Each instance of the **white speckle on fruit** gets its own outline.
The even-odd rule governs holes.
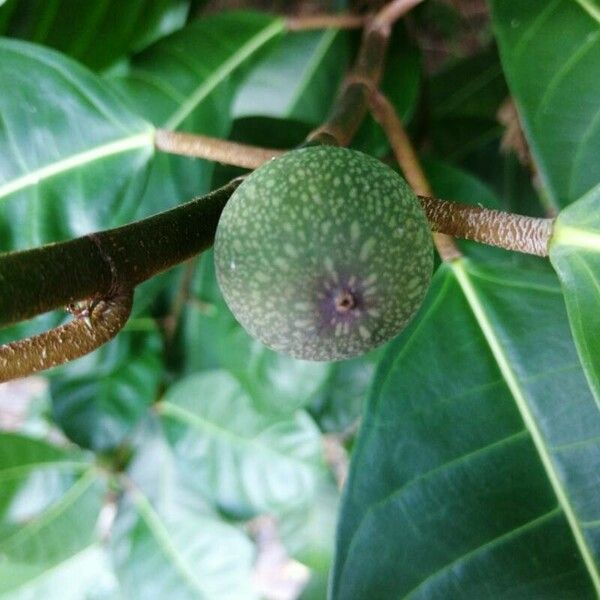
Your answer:
[[[375,246],[376,240],[371,237],[363,243],[359,252],[359,258],[363,263],[368,259],[371,253]]]
[[[364,340],[368,340],[371,336],[371,333],[365,326],[361,325],[359,327],[359,332],[361,336]]]
[[[284,245],[284,250],[286,254],[292,258],[295,258],[299,255],[293,245],[287,243],[285,244]]]

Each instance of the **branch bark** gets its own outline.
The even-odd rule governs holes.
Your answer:
[[[109,341],[121,330],[130,316],[133,299],[133,291],[129,289],[117,291],[97,302],[93,302],[84,316],[78,316],[66,324],[35,336],[0,346],[0,383],[44,370],[83,356]]]
[[[371,91],[377,88],[382,76],[392,24],[423,0],[397,0],[385,6],[377,13],[366,27],[354,67],[345,79],[340,93],[326,122],[310,134],[307,140],[308,144],[324,144],[346,146],[354,136],[368,110]]]

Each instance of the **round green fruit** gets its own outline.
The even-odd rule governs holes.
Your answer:
[[[338,360],[364,353],[396,335],[407,323],[420,306],[430,282],[433,265],[433,251],[431,231],[418,199],[403,178],[383,163],[363,153],[342,148],[319,146],[294,150],[258,168],[237,189],[225,207],[217,228],[214,254],[218,281],[226,302],[237,319],[247,331],[272,349],[303,359],[316,360]]]

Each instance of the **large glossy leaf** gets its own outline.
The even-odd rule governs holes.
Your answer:
[[[122,443],[143,416],[157,396],[163,372],[162,357],[162,339],[157,327],[151,320],[134,320],[130,321],[118,337],[95,352],[63,368],[52,380],[51,388],[53,415],[56,422],[70,438],[81,446],[98,451],[108,450]]]
[[[580,357],[591,387],[600,407],[600,185],[570,207],[562,211],[556,221],[550,254],[551,260],[560,277],[573,333]]]
[[[310,402],[325,383],[330,373],[330,364],[298,360],[274,352],[249,336],[236,321],[223,300],[216,281],[212,252],[208,252],[200,260],[199,267],[192,285],[192,296],[187,305],[182,325],[181,360],[184,364],[184,371],[191,372],[208,369],[223,368],[234,374],[243,387],[250,394],[259,409],[276,413],[289,413]]]
[[[1,39],[0,44],[0,146],[0,251],[19,249],[68,238],[123,223],[132,217],[146,177],[146,166],[153,153],[153,127],[126,108],[101,80],[73,61],[53,51],[27,43]]]
[[[132,49],[137,49],[184,25],[189,6],[189,0],[129,0],[125,2],[118,0],[105,0],[91,4],[77,0],[9,0],[0,7],[0,33],[25,39],[56,48],[95,69],[106,67]]]
[[[252,71],[239,92],[234,107],[235,118],[258,115],[301,120],[315,126],[326,118],[349,59],[349,49],[347,33],[334,30],[324,31],[292,32],[287,34],[280,42]]]
[[[234,377],[224,371],[213,371],[187,377],[168,390],[159,409],[168,439],[187,478],[218,507],[238,516],[250,516],[265,511],[279,510],[290,506],[306,504],[312,498],[321,467],[321,444],[318,430],[308,415],[300,410],[289,416],[277,417],[260,412],[253,401]]]
[[[333,599],[390,598],[596,598],[600,587],[600,418],[570,338],[559,287],[552,273],[491,266],[477,267],[464,259],[440,267],[419,318],[393,343],[377,374],[353,462],[339,526]]]
[[[86,553],[95,540],[95,528],[107,484],[86,456],[79,452],[61,449],[44,442],[11,434],[0,434],[0,556],[0,594],[10,594],[10,598],[35,597],[35,591],[43,590],[44,583],[51,579],[71,562],[80,560],[80,553]]]
[[[256,598],[250,583],[250,572],[253,556],[252,544],[238,528],[228,524],[206,505],[201,497],[177,471],[175,458],[154,423],[150,422],[137,455],[127,471],[127,483],[119,507],[110,546],[112,559],[124,596],[133,600],[150,598],[197,599],[213,600],[222,598],[243,600]]]
[[[596,0],[533,0],[526,2],[515,2],[511,0],[490,0],[494,25],[509,86],[518,106],[529,143],[547,191],[557,206],[563,206],[579,198],[600,181],[600,164],[598,157],[600,150],[600,81],[597,74],[600,70],[600,6]]]
[[[157,126],[225,138],[231,125],[231,107],[240,77],[253,58],[284,30],[284,21],[264,14],[232,12],[212,15],[193,22],[188,26],[151,46],[132,60],[131,68],[123,77],[119,76],[112,80],[131,107]],[[140,202],[139,216],[153,213],[206,192],[209,188],[213,165],[206,161],[163,154],[158,154],[153,164],[147,188]]]

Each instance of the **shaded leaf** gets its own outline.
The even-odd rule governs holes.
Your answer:
[[[514,2],[510,0],[490,0],[494,26],[506,75],[520,113],[528,141],[545,187],[555,205],[559,207],[576,200],[597,184],[600,179],[600,163],[597,159],[600,147],[600,79],[596,76],[600,69],[600,12],[596,0],[533,0],[529,2]]]
[[[157,396],[162,376],[162,341],[160,332],[152,321],[132,320],[118,337],[94,352],[62,369],[52,380],[51,389],[54,419],[67,435],[79,445],[99,451],[104,451],[119,445],[138,423]],[[147,326],[136,331],[136,323]]]
[[[392,345],[378,372],[354,457],[339,527],[332,598],[458,598],[491,597],[595,598],[600,587],[600,506],[596,500],[600,489],[600,416],[590,394],[569,335],[560,290],[552,274],[492,266],[478,267],[463,259],[440,267],[420,316]]]
[[[295,119],[315,126],[325,119],[349,61],[349,46],[346,32],[331,29],[323,31],[289,32],[278,44],[251,72],[240,89],[235,102],[233,111],[236,118],[261,115],[282,119]],[[303,139],[297,139],[296,144],[300,143]]]
[[[291,506],[304,504],[312,498],[321,466],[321,443],[318,430],[306,413],[298,411],[292,415],[277,418],[259,411],[255,404],[233,376],[224,371],[213,371],[187,377],[169,389],[160,405],[160,412],[167,436],[175,452],[179,465],[202,493],[221,509],[233,514],[246,517]]]
[[[508,93],[499,58],[494,49],[488,49],[481,53],[455,62],[431,77],[428,99],[430,108],[432,124],[430,128],[434,147],[446,160],[460,161],[491,141],[499,142],[503,130],[497,119],[497,112]]]
[[[61,569],[78,554],[86,551],[95,540],[95,528],[107,482],[101,477],[87,457],[81,453],[58,448],[42,441],[11,434],[0,434],[0,557],[0,594],[10,592],[12,597],[28,597],[29,590],[44,589],[34,587],[39,583],[52,578],[56,571]]]
[[[294,509],[281,515],[278,520],[278,532],[285,547],[290,556],[318,572],[327,573],[333,563],[335,536],[335,526],[339,503],[340,493],[333,481],[323,480],[318,486],[315,496],[309,505]]]
[[[4,35],[21,38],[56,48],[94,69],[106,67],[132,49],[138,49],[182,26],[187,16],[190,0],[129,0],[125,2],[118,0],[107,0],[91,4],[77,0],[8,0],[0,9],[0,31]]]
[[[328,377],[311,402],[309,409],[323,431],[343,433],[353,428],[361,417],[367,394],[378,360],[382,355],[383,347],[367,355],[330,364]]]
[[[556,221],[551,245],[550,258],[560,278],[563,288],[572,331],[586,375],[600,408],[600,186],[596,186],[591,192],[568,208],[562,211]]]

